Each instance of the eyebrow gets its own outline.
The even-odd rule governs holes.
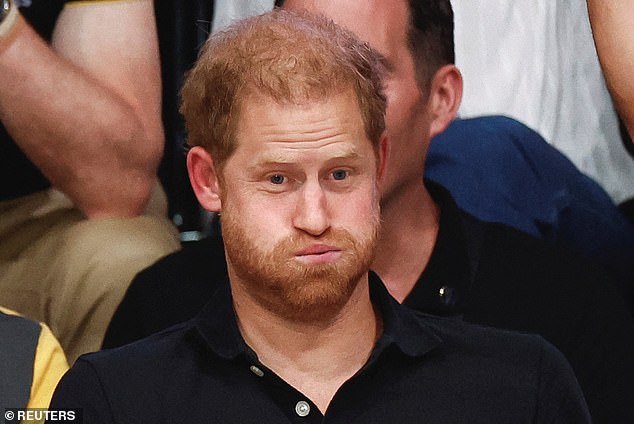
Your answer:
[[[263,167],[273,165],[284,165],[293,164],[297,162],[293,155],[285,155],[277,153],[262,155],[254,165],[253,168]],[[345,159],[357,159],[361,157],[355,148],[344,148],[346,149],[341,149],[333,156],[328,159],[327,162]]]

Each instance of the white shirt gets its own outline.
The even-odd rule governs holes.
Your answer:
[[[513,117],[536,130],[550,143],[566,154],[580,170],[593,178],[618,202],[634,196],[634,162],[623,146],[618,127],[618,120],[603,78],[592,37],[585,0],[452,0],[455,16],[456,61],[464,76],[464,96],[459,116],[470,117],[485,114],[502,114]]]

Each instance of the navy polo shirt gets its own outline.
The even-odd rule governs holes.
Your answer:
[[[306,396],[288,384],[258,360],[257,353],[247,346],[238,329],[228,282],[222,283],[210,301],[196,318],[143,340],[123,347],[82,356],[59,384],[50,408],[82,408],[84,423],[169,423],[188,422],[257,424],[276,423],[460,423],[522,423],[551,422],[579,424],[590,421],[584,400],[571,369],[561,354],[540,337],[490,329],[443,318],[427,316],[400,305],[389,295],[378,277],[371,273],[370,288],[372,301],[383,318],[384,331],[365,366],[339,388],[324,416]]]

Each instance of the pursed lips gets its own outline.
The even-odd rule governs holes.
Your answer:
[[[332,262],[340,257],[342,253],[341,249],[337,247],[328,245],[319,244],[317,245],[313,245],[296,253],[295,257],[299,260],[306,263],[315,264],[328,263]]]

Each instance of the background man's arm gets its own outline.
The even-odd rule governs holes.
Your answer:
[[[53,184],[62,191],[89,217],[111,217],[134,216],[142,213],[157,180],[156,171],[162,154],[163,138],[161,119],[161,92],[159,55],[152,0],[129,0],[109,2],[83,2],[69,5],[62,11],[56,26],[51,46],[47,45],[22,18],[9,37],[0,40],[0,72],[3,82],[0,86],[0,119],[19,146]]]
[[[634,21],[634,0],[587,0],[588,10],[594,38],[601,65],[605,76],[608,87],[622,118],[626,125],[631,136],[634,136],[634,80],[631,76],[634,71],[634,31],[632,31],[632,25]]]

